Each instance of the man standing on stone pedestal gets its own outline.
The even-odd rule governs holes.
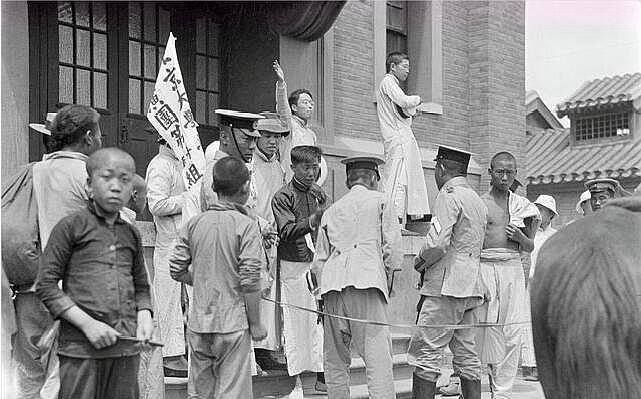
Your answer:
[[[380,83],[377,93],[377,111],[379,123],[384,142],[385,162],[384,172],[385,190],[389,201],[395,204],[396,214],[402,222],[420,219],[430,212],[419,148],[411,128],[412,116],[416,114],[416,109],[421,103],[421,99],[418,95],[406,96],[399,84],[407,79],[409,74],[410,62],[406,54],[395,52],[387,55],[386,66],[387,73]]]

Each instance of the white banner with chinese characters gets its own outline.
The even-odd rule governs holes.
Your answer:
[[[198,183],[202,177],[206,164],[204,153],[197,130],[198,125],[194,119],[187,97],[177,57],[175,46],[175,37],[170,33],[155,85],[154,94],[150,102],[147,117],[151,124],[167,142],[173,150],[178,159],[182,160],[183,170],[183,180],[188,191],[200,191]]]

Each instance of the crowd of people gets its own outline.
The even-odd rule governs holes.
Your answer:
[[[512,191],[517,173],[516,157],[500,151],[489,162],[490,190],[479,196],[466,179],[471,153],[439,145],[433,174],[439,192],[430,211],[418,146],[411,129],[412,117],[422,102],[419,96],[406,96],[399,84],[409,75],[409,57],[399,52],[387,56],[387,72],[377,92],[377,108],[386,159],[363,155],[343,159],[348,193],[332,204],[322,187],[328,169],[311,123],[314,107],[313,94],[302,88],[287,95],[284,70],[274,61],[276,111],[257,114],[218,109],[220,138],[205,150],[207,162],[203,177],[193,190],[186,190],[182,177],[182,164],[166,141],[158,135],[159,152],[150,162],[144,179],[136,174],[134,158],[118,148],[102,148],[99,114],[89,106],[65,105],[42,131],[46,134],[48,151],[42,161],[26,166],[13,192],[24,187],[29,176],[37,209],[37,242],[42,251],[36,273],[18,285],[3,256],[3,280],[12,284],[15,321],[13,348],[19,398],[135,398],[163,391],[162,376],[187,377],[189,398],[252,398],[252,377],[263,370],[282,369],[297,380],[291,395],[302,394],[300,373],[317,372],[315,388],[333,398],[349,398],[349,368],[354,351],[364,359],[370,398],[394,398],[392,347],[387,315],[395,274],[403,260],[401,230],[413,223],[430,223],[423,246],[412,263],[420,278],[416,323],[408,348],[408,363],[413,366],[413,397],[434,398],[446,346],[453,352],[453,367],[464,399],[480,399],[482,371],[487,369],[494,398],[509,398],[520,363],[536,378],[535,343],[544,338],[530,327],[529,280],[537,278],[539,258],[550,259],[549,251],[538,252],[559,234],[550,224],[558,214],[554,197],[542,194],[533,203]],[[576,210],[584,214],[599,210],[623,192],[617,180],[599,179],[588,182]],[[141,236],[135,225],[146,205],[153,217],[156,234],[152,266],[144,262]],[[3,187],[3,213],[11,200]]]

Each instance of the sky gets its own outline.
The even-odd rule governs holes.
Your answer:
[[[536,90],[549,108],[554,112],[556,105],[571,95],[584,81],[610,76],[641,72],[641,0],[526,0],[526,90]],[[567,117],[560,121],[569,127],[569,121]]]

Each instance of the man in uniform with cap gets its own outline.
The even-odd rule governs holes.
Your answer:
[[[257,114],[241,112],[232,110],[216,109],[215,113],[220,116],[220,134],[219,147],[212,158],[208,159],[202,181],[200,203],[202,212],[206,211],[218,198],[212,188],[213,178],[212,173],[213,167],[217,161],[227,156],[231,156],[241,159],[246,163],[251,163],[252,161],[257,140],[261,136],[257,129],[257,121],[265,118]],[[253,177],[250,181],[250,197],[247,202],[247,208],[252,209],[256,208],[256,189]]]
[[[375,157],[352,157],[341,161],[346,167],[348,193],[326,210],[321,220],[312,270],[317,277],[326,312],[343,316],[387,322],[387,308],[394,272],[401,264],[403,256],[400,229],[393,206],[387,202],[384,193],[377,191],[380,175],[377,167],[385,161]],[[351,322],[331,317],[324,317],[324,368],[329,398],[349,398],[349,368],[351,361],[351,348],[355,349],[366,363],[369,398],[395,398],[392,368],[391,337],[388,327]]]
[[[599,178],[588,181],[584,184],[590,193],[590,205],[593,212],[598,211],[610,200],[621,196],[622,188],[620,184],[617,180],[609,178]]]
[[[153,286],[158,301],[156,318],[160,327],[160,333],[164,345],[162,349],[165,376],[186,377],[187,373],[186,348],[181,300],[182,287],[180,282],[174,281],[169,274],[169,265],[168,260],[183,223],[182,216],[189,194],[185,188],[182,175],[183,165],[169,145],[162,137],[158,136],[159,153],[148,164],[145,180],[147,184],[147,203],[156,228],[156,236],[153,260],[154,271]],[[158,135],[157,131],[151,127],[145,131]]]
[[[475,346],[475,329],[448,329],[424,327],[435,324],[458,324],[463,325],[476,323],[474,310],[483,303],[482,283],[480,277],[480,254],[486,228],[487,207],[466,180],[468,166],[471,153],[442,146],[438,150],[435,169],[435,180],[439,191],[434,206],[434,216],[426,241],[415,260],[415,269],[422,273],[421,298],[418,305],[417,328],[411,339],[408,351],[408,363],[416,367],[413,376],[413,398],[434,399],[444,349],[448,344],[452,352],[454,372],[460,377],[463,396],[467,399],[481,399],[481,365]]]

